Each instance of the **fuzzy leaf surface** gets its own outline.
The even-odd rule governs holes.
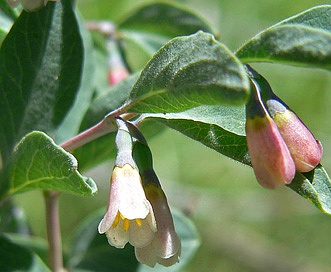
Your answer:
[[[221,43],[215,40],[212,35],[203,32],[199,32],[193,35],[185,37],[181,37],[173,39],[158,51],[142,71],[136,83],[131,91],[127,107],[130,111],[143,113],[150,112],[178,112],[201,105],[230,104],[241,104],[245,102],[247,98],[249,90],[249,83],[244,69],[242,65],[232,53]]]
[[[248,41],[238,50],[236,54],[244,63],[255,62],[279,62],[287,64],[312,67],[316,67],[331,70],[331,47],[329,46],[331,42],[331,5],[323,5],[312,8],[278,23],[264,30]]]
[[[0,148],[5,165],[15,144],[27,133],[33,130],[40,130],[48,132],[53,131],[62,121],[73,102],[80,83],[83,57],[83,50],[81,37],[75,15],[70,1],[49,2],[45,8],[30,13],[23,11],[4,40],[0,52]]]
[[[9,195],[34,189],[55,190],[71,193],[79,195],[93,195],[97,192],[97,187],[92,179],[81,176],[77,169],[78,167],[77,161],[74,156],[67,152],[59,146],[55,144],[51,138],[42,132],[34,131],[25,136],[16,147],[11,162],[9,180],[10,178]]]

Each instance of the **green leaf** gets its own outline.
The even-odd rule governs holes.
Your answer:
[[[247,151],[248,153],[245,134],[245,111],[244,107],[216,106],[201,106],[180,113],[158,114],[145,114],[141,117],[149,119],[155,119],[165,125],[172,128],[197,141],[211,148],[224,155],[243,163],[247,163]]]
[[[84,48],[84,57],[83,55],[84,63],[82,73],[82,80],[79,88],[76,94],[76,97],[74,103],[56,132],[56,137],[57,142],[63,142],[68,139],[74,137],[78,133],[80,125],[85,114],[87,110],[90,105],[94,91],[94,85],[95,72],[97,64],[95,57],[93,53],[93,45],[90,33],[88,31],[85,26],[85,22],[78,13],[78,19],[79,30],[81,34]]]
[[[73,103],[75,95],[80,83],[83,55],[82,43],[75,15],[72,9],[71,1],[49,2],[46,7],[41,9],[37,12],[30,13],[23,11],[11,29],[2,45],[0,53],[0,148],[5,165],[16,142],[29,131],[35,130],[52,131],[60,124]]]
[[[208,22],[192,11],[191,11],[186,8],[176,4],[163,2],[159,3],[153,3],[142,6],[135,10],[121,21],[117,23],[119,29],[128,29],[131,31],[137,31],[154,33],[163,36],[172,37],[188,35],[192,34],[200,30],[207,32],[212,32],[212,29]]]
[[[139,7],[125,17],[118,23],[117,28],[120,33],[120,36],[124,42],[125,54],[127,62],[134,71],[141,69],[145,64],[154,54],[162,46],[171,39],[178,36],[190,35],[200,30],[207,32],[213,33],[212,28],[207,21],[202,18],[197,14],[189,10],[185,7],[172,3],[160,2],[162,3],[150,3]]]
[[[36,254],[22,246],[16,244],[4,235],[0,235],[0,271],[6,272],[15,271],[43,272],[50,271],[44,263],[40,259]]]
[[[232,53],[222,44],[216,41],[212,35],[201,32],[187,37],[180,37],[172,40],[158,51],[144,69],[132,90],[126,108],[130,108],[131,112],[178,112],[201,105],[207,104],[208,105],[229,103],[234,104],[244,103],[247,98],[249,90],[249,83],[244,68]]]
[[[54,143],[52,139],[44,133],[35,131],[30,133],[24,137],[16,147],[10,165],[10,186],[8,194],[12,194],[34,189],[56,190],[81,195],[94,195],[97,190],[95,183],[92,179],[81,176],[77,169],[77,161],[75,157]]]
[[[138,264],[137,260],[135,259],[133,247],[131,245],[127,245],[124,249],[117,249],[109,245],[105,235],[100,235],[97,230],[98,225],[102,218],[106,210],[102,209],[89,216],[75,231],[73,239],[73,244],[68,263],[69,271],[96,271],[101,272],[116,271],[118,272],[123,271],[135,271]]]
[[[314,170],[308,173],[297,173],[294,179],[290,185],[288,185],[291,189],[295,191],[302,196],[313,203],[315,206],[323,212],[331,215],[331,181],[325,169],[319,164]]]
[[[329,46],[331,42],[331,29],[330,25],[331,7],[329,4],[312,8],[272,26],[258,34],[246,43],[237,51],[236,55],[243,63],[256,62],[279,62],[287,64],[322,68],[325,69],[331,69],[331,47]]]
[[[169,271],[176,272],[184,271],[185,267],[194,256],[200,245],[201,244],[198,232],[195,226],[191,220],[179,211],[175,210],[172,213],[174,221],[176,231],[179,236],[181,240],[181,254],[179,263],[174,264],[171,268],[162,266],[158,264],[153,268],[144,265],[140,265],[137,271],[140,272],[153,272],[151,271],[165,272]]]

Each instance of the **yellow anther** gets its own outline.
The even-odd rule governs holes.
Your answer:
[[[141,219],[137,218],[139,219],[135,219],[135,221],[139,228],[142,224]]]
[[[127,231],[128,230],[130,225],[130,221],[129,220],[125,218],[123,223],[123,227],[124,231]]]
[[[116,227],[118,224],[120,220],[121,214],[118,212],[115,218],[113,223],[112,224],[112,228],[116,228]]]

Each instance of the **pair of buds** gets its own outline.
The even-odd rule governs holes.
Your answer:
[[[251,80],[252,91],[250,99],[246,106],[246,131],[247,143],[254,172],[259,183],[264,187],[272,189],[291,183],[294,177],[296,172],[308,172],[314,169],[320,162],[322,157],[323,151],[321,143],[316,140],[314,136],[294,112],[278,97],[273,93],[271,88],[267,81],[255,71],[251,67],[247,66],[248,74]]]

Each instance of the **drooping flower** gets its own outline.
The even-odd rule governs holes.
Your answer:
[[[132,157],[132,139],[127,129],[125,122],[120,119],[116,119],[118,130],[116,137],[116,144],[118,151],[113,172],[110,181],[110,194],[107,211],[98,228],[99,233],[105,233],[110,244],[118,248],[123,248],[127,242],[136,247],[144,247],[151,243],[154,237],[157,228],[152,207],[145,195],[142,185],[141,178],[135,163]]]
[[[161,185],[153,168],[153,161],[151,152],[144,137],[136,127],[129,127],[132,133],[136,138],[133,149],[133,156],[138,167],[141,176],[144,189],[147,198],[151,204],[154,212],[157,227],[157,231],[151,243],[144,247],[135,247],[136,258],[141,262],[152,267],[157,263],[167,267],[179,262],[179,258],[181,253],[181,242],[175,230],[174,224],[170,209],[168,205],[167,199],[161,187]]]
[[[162,189],[153,185],[150,185],[144,188],[146,193],[147,198],[150,202],[153,208],[157,225],[157,231],[151,243],[144,247],[136,247],[135,250],[136,257],[140,262],[148,265],[154,267],[156,263],[158,263],[164,266],[170,266],[178,262],[181,252],[181,243],[179,238],[175,230],[171,212],[168,205],[166,197]]]
[[[46,6],[49,1],[51,1],[55,2],[59,0],[7,0],[7,2],[11,7],[15,7],[21,4],[24,9],[25,10],[30,12],[35,11],[43,7],[44,6]]]
[[[314,169],[320,162],[322,157],[323,151],[321,143],[314,138],[313,134],[309,130],[303,123],[295,113],[290,110],[282,103],[278,100],[274,99],[268,99],[266,103],[267,108],[271,116],[275,122],[286,144],[289,149],[296,166],[296,170],[299,172],[308,172]]]
[[[259,91],[255,86],[251,86],[252,93],[249,101],[246,107],[246,133],[247,143],[253,169],[257,179],[262,186],[271,189],[288,184],[293,180],[296,170],[294,162],[287,146],[278,129],[276,124],[269,115],[262,102]]]
[[[123,248],[128,241],[134,246],[141,247],[147,246],[152,240],[156,231],[156,225],[152,206],[146,198],[141,182],[140,176],[137,170],[133,168],[130,164],[126,164],[122,167],[116,166],[111,177],[111,185],[109,202],[107,212],[99,225],[98,229],[100,234],[105,233],[110,244],[118,248]]]

